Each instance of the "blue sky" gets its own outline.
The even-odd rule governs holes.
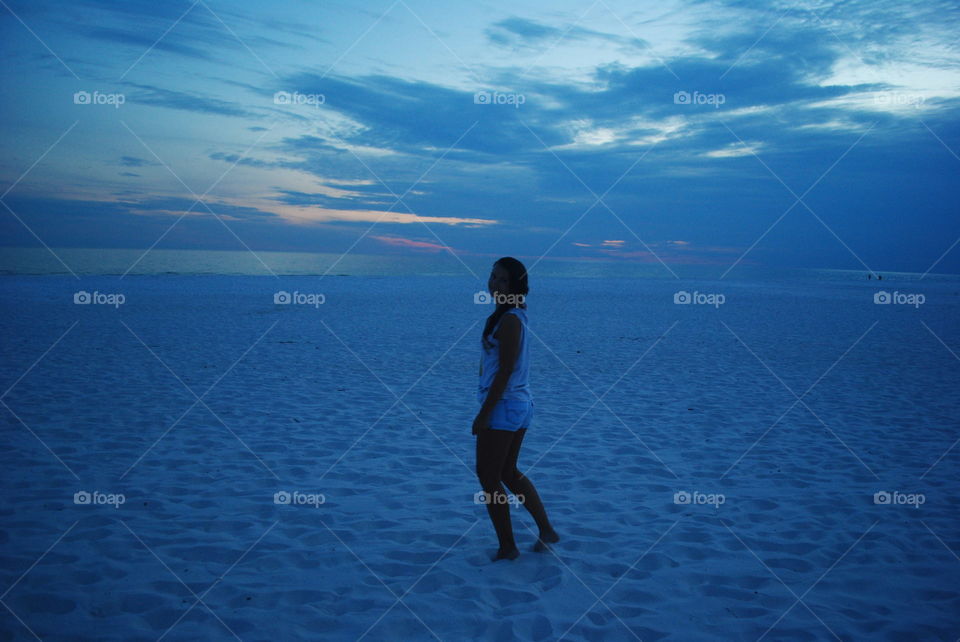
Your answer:
[[[960,14],[953,2],[767,2],[436,2],[417,0],[357,3],[92,0],[56,3],[3,0],[0,15],[4,56],[0,228],[6,246],[243,249],[457,256],[503,256],[631,261],[663,267],[712,266],[721,274],[737,264],[960,273],[960,219],[956,193],[960,168],[960,50],[956,45]]]

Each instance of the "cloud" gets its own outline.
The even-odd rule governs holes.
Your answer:
[[[117,3],[110,0],[76,0],[59,10],[61,22],[75,32],[77,24],[98,24],[82,31],[86,37],[96,41],[124,45],[139,53],[161,58],[163,52],[177,54],[196,60],[223,64],[231,60],[214,55],[229,50],[231,59],[236,52],[247,58],[251,64],[258,64],[252,51],[261,51],[265,48],[299,49],[300,45],[291,42],[290,36],[315,42],[325,40],[294,21],[283,21],[270,16],[255,17],[236,12],[229,6],[211,6],[206,2],[183,0],[164,2],[129,0]],[[265,24],[277,38],[266,36]]]
[[[124,81],[123,85],[135,88],[140,91],[131,92],[127,97],[128,101],[165,108],[215,115],[254,118],[259,118],[259,115],[236,106],[236,104],[215,98],[201,96],[181,91],[167,89],[155,86]]]
[[[144,51],[155,49],[159,51],[179,54],[190,58],[208,61],[212,60],[211,56],[206,52],[193,46],[177,43],[173,36],[168,35],[158,41],[158,36],[146,35],[130,31],[105,27],[95,27],[84,30],[85,35],[90,38],[107,42],[113,44],[120,44]]]
[[[134,167],[155,166],[160,164],[155,161],[152,161],[138,157],[128,156],[121,156],[119,164],[128,167]]]
[[[717,80],[731,69],[740,37],[712,38],[710,45],[728,52],[719,58],[690,58],[671,62],[671,68],[683,79],[681,83],[662,65],[631,67],[614,63],[596,68],[595,85],[588,90],[579,84],[533,78],[523,80],[525,101],[520,108],[474,102],[474,92],[431,83],[377,75],[348,78],[301,73],[284,79],[281,87],[326,96],[323,110],[346,119],[333,136],[308,134],[283,140],[288,152],[344,152],[344,142],[356,150],[435,158],[445,151],[447,160],[479,164],[502,163],[560,168],[545,152],[565,152],[563,159],[575,159],[570,165],[579,175],[578,160],[608,162],[621,152],[658,143],[660,152],[694,153],[717,159],[737,157],[745,152],[725,148],[735,142],[721,122],[746,122],[761,128],[771,147],[785,147],[804,134],[793,131],[807,124],[845,118],[854,126],[867,119],[828,102],[863,89],[818,85],[814,80],[827,74],[837,54],[824,44],[790,34],[769,38],[779,53],[736,65],[721,82]],[[679,91],[724,96],[723,106],[677,103],[673,96]],[[507,23],[514,32],[547,33],[524,22]],[[770,128],[771,119],[787,119],[788,127]],[[509,74],[500,74],[505,86],[511,81]]]
[[[712,150],[702,154],[709,158],[733,158],[757,154],[763,147],[763,143],[742,143],[738,141],[720,149]]]
[[[499,221],[492,219],[473,218],[453,216],[430,216],[395,211],[353,208],[349,210],[312,205],[289,205],[278,201],[276,195],[259,198],[220,198],[217,202],[236,207],[246,207],[267,215],[275,216],[292,225],[307,225],[332,222],[351,223],[410,224],[422,223],[454,226],[477,227],[496,225]]]
[[[445,245],[429,242],[421,241],[400,237],[376,236],[369,237],[389,246],[409,248],[417,250],[425,250],[435,252],[446,250],[452,251],[452,248]]]
[[[129,0],[117,3],[112,0],[75,0],[67,6],[89,17],[94,16],[101,20],[115,19],[124,23],[142,27],[144,23],[164,24],[164,28],[171,26],[179,17],[182,24],[210,24],[212,19],[209,13],[192,9],[193,0],[172,0],[168,2],[156,2],[152,0]]]
[[[602,32],[586,28],[575,24],[559,28],[529,19],[513,16],[496,22],[484,32],[490,41],[501,46],[539,46],[548,43],[552,45],[566,40],[573,41],[595,39],[639,47],[645,47],[649,44],[640,38]]]
[[[239,165],[258,168],[283,168],[290,169],[299,167],[301,163],[288,161],[268,161],[238,154],[221,152],[210,153],[208,157],[213,160],[223,161],[232,165]]]
[[[530,20],[517,17],[511,17],[499,21],[486,31],[487,36],[492,40],[500,44],[511,44],[517,40],[509,36],[515,36],[519,39],[537,41],[549,38],[554,39],[559,37],[564,33],[559,29]]]
[[[422,81],[411,81],[380,75],[357,78],[323,77],[317,74],[300,74],[285,80],[277,89],[294,88],[305,94],[322,94],[326,97],[323,109],[338,113],[348,118],[354,125],[339,133],[340,139],[348,144],[397,152],[421,154],[427,152],[437,155],[459,141],[455,149],[449,152],[450,158],[466,158],[480,162],[483,155],[506,154],[516,151],[530,137],[522,125],[514,119],[505,120],[499,106],[475,104],[473,91],[460,90]],[[342,149],[340,141],[323,140],[311,135],[291,140],[287,144],[315,148],[320,144]]]

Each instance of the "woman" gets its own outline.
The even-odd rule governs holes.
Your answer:
[[[528,292],[528,282],[526,270],[522,263],[511,257],[504,257],[494,263],[488,282],[488,289],[496,304],[496,310],[487,319],[481,340],[482,347],[478,400],[482,405],[473,423],[473,432],[476,436],[476,471],[484,493],[484,500],[499,541],[499,548],[493,560],[516,559],[519,555],[513,536],[509,507],[501,480],[535,519],[539,530],[539,536],[533,550],[546,551],[547,544],[559,541],[559,537],[548,520],[546,512],[534,486],[516,467],[520,447],[533,415],[533,402],[529,387],[529,353],[525,298]]]

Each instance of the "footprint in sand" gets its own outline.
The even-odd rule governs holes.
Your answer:
[[[69,613],[75,610],[77,604],[72,600],[48,593],[38,593],[36,594],[29,594],[22,598],[28,606],[28,612],[61,615]]]
[[[531,591],[521,591],[509,589],[495,588],[491,592],[497,599],[501,607],[506,608],[521,603],[531,603],[538,600],[537,594]]]

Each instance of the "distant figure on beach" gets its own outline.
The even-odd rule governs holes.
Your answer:
[[[877,276],[878,280],[882,280],[882,275],[878,274]]]
[[[494,263],[488,282],[488,290],[496,306],[494,312],[487,318],[481,339],[481,357],[479,377],[478,398],[481,407],[473,423],[472,432],[476,437],[476,473],[481,484],[485,504],[499,541],[499,548],[492,560],[515,559],[520,556],[513,535],[509,506],[501,480],[534,518],[539,529],[538,539],[532,550],[547,551],[547,545],[560,540],[550,523],[541,500],[532,482],[517,469],[517,461],[524,436],[531,423],[534,405],[529,385],[529,350],[525,299],[529,289],[526,269],[521,262],[511,257],[502,257]]]
[[[871,280],[872,278],[872,273],[868,273],[868,280]]]

